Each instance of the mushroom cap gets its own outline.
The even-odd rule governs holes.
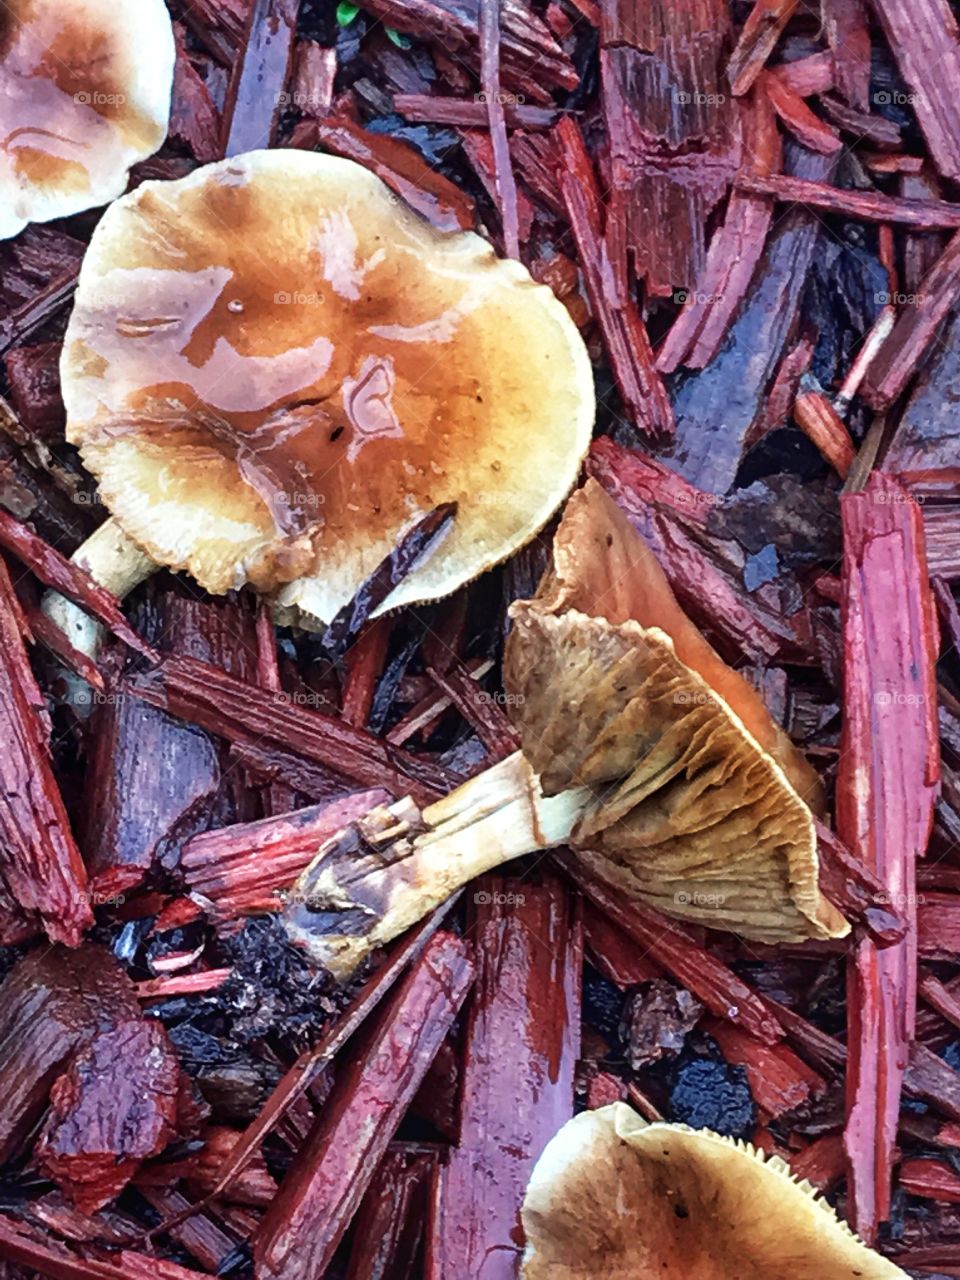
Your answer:
[[[729,1138],[668,1123],[649,1124],[624,1104],[616,1103],[574,1117],[550,1140],[533,1171],[523,1204],[522,1219],[527,1242],[522,1271],[524,1280],[714,1280],[906,1280],[905,1272],[864,1245],[807,1182],[796,1181],[784,1161]]]
[[[286,583],[277,600],[327,624],[415,521],[442,503],[457,502],[455,526],[437,552],[396,587],[378,611],[443,596],[515,551],[538,531],[574,484],[595,416],[592,372],[584,346],[564,307],[517,262],[500,260],[479,235],[438,232],[403,205],[377,177],[353,162],[310,151],[253,152],[200,169],[177,182],[145,183],[106,211],[84,260],[61,365],[69,437],[99,480],[104,499],[127,534],[161,564],[188,570],[208,591],[221,592],[248,582],[266,592]]]
[[[593,788],[596,798],[574,830],[571,843],[579,858],[604,880],[674,916],[769,942],[843,936],[850,926],[819,892],[817,842],[813,813],[795,788],[808,785],[809,766],[772,722],[760,698],[720,659],[679,610],[655,557],[599,484],[590,480],[568,503],[554,545],[554,563],[533,599],[514,603],[503,674],[525,753],[548,796],[577,785]]]
[[[157,152],[166,137],[175,60],[175,47],[171,22],[164,0],[11,0],[0,10],[0,238],[13,237],[30,222],[44,222],[108,203],[125,190],[130,165]]]

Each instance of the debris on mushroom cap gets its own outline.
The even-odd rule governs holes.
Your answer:
[[[601,487],[591,480],[569,500],[554,546],[554,563],[533,600],[514,602],[503,676],[521,733],[523,750],[549,796],[578,785],[593,788],[596,796],[573,830],[571,845],[597,875],[673,916],[728,929],[761,941],[844,936],[849,924],[819,893],[815,818],[800,793],[819,803],[808,765],[773,723],[758,696],[720,659],[679,610],[656,559]]]
[[[522,1272],[524,1280],[732,1280],[906,1280],[906,1273],[864,1245],[807,1182],[796,1181],[785,1161],[713,1132],[659,1122],[650,1124],[620,1102],[572,1118],[549,1142],[531,1175],[521,1214],[527,1243]]]
[[[162,0],[12,0],[0,10],[0,238],[13,237],[29,222],[49,221],[107,203],[125,191],[130,164],[154,154],[166,138],[175,58],[172,23]]]
[[[102,495],[126,533],[159,563],[186,569],[207,589],[219,593],[248,581],[264,592],[286,583],[278,601],[327,624],[416,519],[445,502],[457,502],[456,524],[440,550],[393,590],[378,611],[442,596],[510,554],[535,534],[574,484],[595,416],[591,368],[581,338],[563,306],[517,262],[498,260],[487,242],[472,233],[439,233],[405,207],[376,176],[352,162],[307,151],[252,152],[202,169],[177,182],[144,184],[106,211],[85,257],[61,364],[69,436],[100,483]]]

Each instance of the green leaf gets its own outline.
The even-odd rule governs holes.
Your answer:
[[[388,38],[400,49],[409,49],[411,46],[411,40],[406,36],[389,27],[385,27],[385,31]]]
[[[341,0],[336,9],[336,17],[338,24],[342,27],[346,27],[353,23],[360,11],[360,6],[356,4],[350,3],[346,0]]]

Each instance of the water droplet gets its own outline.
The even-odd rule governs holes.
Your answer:
[[[228,301],[227,308],[231,313],[238,314],[242,313],[244,310],[244,306],[243,302],[237,299]]]

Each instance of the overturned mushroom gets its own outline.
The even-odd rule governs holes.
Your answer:
[[[175,50],[171,21],[163,0],[12,0],[0,10],[0,239],[17,235],[28,222],[49,221],[107,203],[125,191],[129,166],[159,150],[166,136],[174,68]]]
[[[287,909],[288,929],[319,961],[341,976],[475,875],[523,853],[568,843],[598,876],[670,914],[769,942],[843,936],[850,926],[820,894],[814,808],[822,804],[818,777],[771,719],[757,693],[722,661],[679,608],[654,555],[600,486],[591,480],[570,498],[554,541],[553,565],[532,601],[516,601],[503,669],[523,749],[420,812],[410,799],[374,811],[324,845],[300,879]]]
[[[283,150],[237,156],[170,183],[145,183],[105,213],[84,260],[60,366],[70,441],[77,445],[132,553],[188,573],[215,594],[249,583],[315,625],[328,624],[412,524],[442,504],[456,503],[456,521],[440,550],[409,574],[380,605],[380,611],[444,596],[513,552],[536,534],[572,486],[590,438],[594,409],[592,373],[583,343],[564,307],[517,262],[503,260],[475,233],[439,233],[405,207],[376,176],[350,161],[310,152]],[[116,539],[109,555],[80,554],[99,581],[120,581],[125,575]]]
[[[571,1119],[548,1144],[533,1171],[521,1213],[527,1245],[521,1274],[527,1280],[664,1280],[904,1280],[907,1274],[863,1244],[808,1183],[795,1180],[786,1162],[714,1133],[663,1123],[649,1124],[623,1103],[616,1103]]]

